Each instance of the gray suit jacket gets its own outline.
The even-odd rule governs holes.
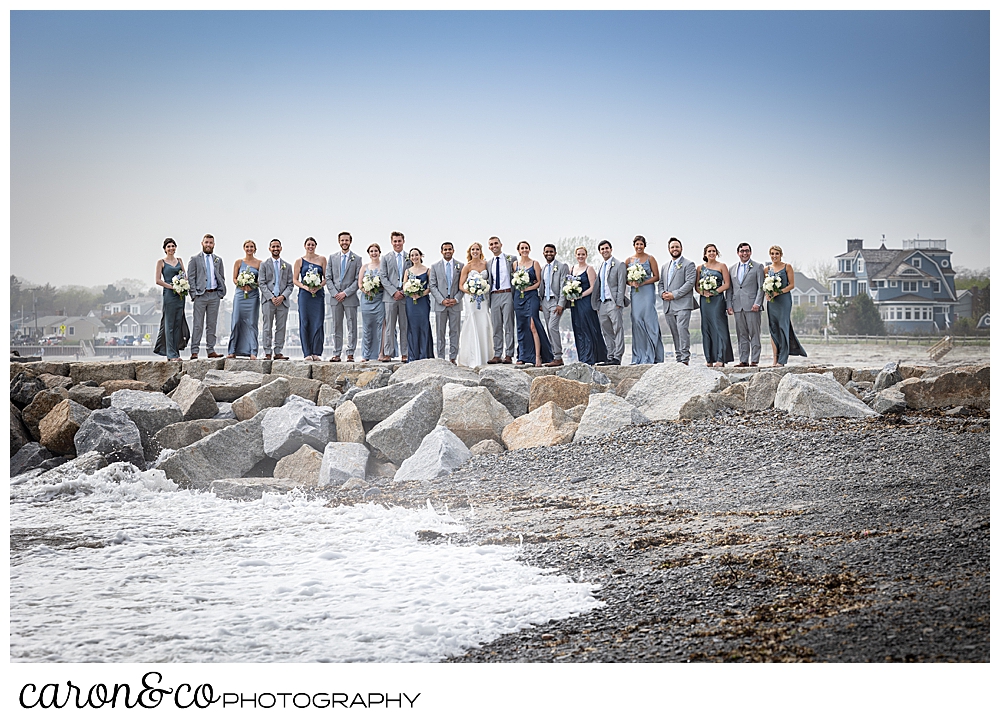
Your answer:
[[[200,252],[189,259],[187,270],[192,298],[205,294],[208,274],[204,259],[204,254]],[[220,293],[220,298],[225,296],[226,290],[224,265],[222,259],[213,253],[214,271],[216,286]]]
[[[272,258],[267,258],[261,262],[259,281],[259,287],[264,301],[269,301],[277,296],[285,296],[281,306],[288,307],[290,297],[294,289],[293,280],[293,266],[280,258],[280,281],[279,294],[274,294],[273,290],[275,279],[274,263]]]
[[[500,256],[506,261],[508,272],[508,280],[514,272],[514,268],[517,262],[517,257],[501,252]],[[487,268],[489,272],[491,281],[491,291],[495,280],[495,274],[496,256],[490,256],[487,260]],[[505,263],[501,260],[501,264]],[[513,292],[513,287],[510,288]]]
[[[612,256],[609,260],[611,264],[607,270],[607,281],[610,294],[616,305],[623,308],[625,304],[626,276],[626,265]],[[601,270],[605,262],[602,258],[601,263],[594,266],[597,274],[591,299],[592,307],[599,311],[601,294]]]
[[[658,296],[667,291],[671,291],[675,298],[671,301],[662,301],[664,313],[682,310],[694,310],[696,306],[693,290],[695,285],[696,273],[696,265],[682,256],[675,260],[673,258],[662,266],[659,281],[657,285]],[[670,272],[669,266],[673,264],[680,264],[680,268],[675,268],[669,284],[667,282]]]
[[[402,277],[398,271],[394,252],[390,250],[389,252],[381,257],[379,275],[382,282],[384,302],[393,301],[393,296],[397,291],[401,291]],[[403,271],[413,265],[404,253],[403,264]]]
[[[446,310],[442,302],[448,298],[461,299],[462,292],[459,286],[460,272],[465,265],[453,258],[451,262],[452,268],[452,284],[450,288],[447,287],[446,263],[443,259],[431,266],[429,272],[429,279],[428,283],[430,294],[432,298],[432,307],[435,312]]]
[[[343,281],[340,280],[340,267],[342,254],[338,252],[329,256],[326,271],[326,284],[331,306],[336,306],[342,303],[346,307],[358,307],[360,302],[357,292],[361,261],[360,256],[349,250]],[[346,296],[343,302],[337,301],[333,296],[342,291],[346,292]]]
[[[568,301],[562,294],[561,291],[564,284],[569,273],[569,266],[556,258],[552,263],[551,286],[557,305],[566,308],[570,305]],[[548,263],[542,264],[540,261],[542,277],[541,281],[542,283],[538,290],[540,299],[545,299],[545,271]]]
[[[741,285],[738,280],[738,273],[739,262],[730,266],[731,287],[725,292],[727,308],[736,311],[752,311],[752,305],[763,306],[764,291],[762,287],[765,277],[764,266],[750,258],[748,270]]]

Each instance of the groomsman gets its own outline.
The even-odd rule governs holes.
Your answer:
[[[612,248],[609,241],[603,239],[598,246],[598,250],[604,260],[598,270],[594,291],[591,296],[592,306],[598,313],[602,333],[608,352],[608,365],[620,365],[625,349],[624,339],[623,310],[625,303],[626,275],[625,265],[612,256]]]
[[[513,256],[501,253],[502,247],[500,239],[494,236],[489,239],[488,246],[494,257],[487,262],[492,280],[490,299],[491,320],[494,332],[493,340],[494,346],[494,356],[486,363],[493,364],[501,363],[511,364],[515,349],[515,326],[513,300],[511,293],[511,278],[516,260]]]
[[[539,289],[540,301],[541,319],[546,329],[553,355],[553,361],[544,365],[554,367],[563,365],[560,327],[561,315],[569,303],[562,295],[561,290],[566,277],[569,273],[569,268],[567,264],[556,260],[556,247],[552,244],[546,244],[543,249],[543,253],[546,263],[542,268],[542,281]]]
[[[214,255],[214,237],[208,233],[202,239],[202,253],[194,255],[188,262],[188,277],[193,305],[193,328],[191,338],[191,359],[197,359],[203,330],[206,338],[206,353],[209,358],[218,358],[222,356],[214,351],[220,302],[226,293],[224,265],[222,259]]]
[[[464,264],[458,261],[453,260],[454,248],[452,243],[446,241],[441,246],[442,260],[432,265],[429,272],[429,289],[436,318],[436,335],[437,357],[456,363],[461,324],[461,291],[459,287],[459,277]],[[445,352],[445,343],[446,327],[449,333],[448,338],[449,347],[447,356]]]
[[[668,247],[671,259],[662,267],[658,287],[663,304],[663,309],[673,342],[677,362],[688,365],[690,360],[690,339],[689,328],[691,312],[695,308],[694,289],[696,274],[696,267],[693,261],[689,261],[682,256],[682,245],[679,239],[671,237]]]
[[[361,262],[359,256],[350,251],[353,236],[345,231],[338,234],[338,242],[342,252],[329,255],[326,271],[326,284],[330,298],[331,313],[334,324],[334,354],[329,361],[340,362],[343,345],[344,320],[346,316],[348,332],[346,361],[353,362],[357,339],[357,315],[360,302],[358,295],[358,280]]]
[[[274,238],[269,245],[271,258],[261,262],[259,285],[262,297],[262,311],[263,329],[261,346],[264,353],[264,359],[272,359],[272,326],[274,329],[273,359],[288,359],[282,353],[285,337],[290,297],[294,288],[292,266],[280,258],[282,247],[280,240]]]
[[[764,294],[763,285],[765,275],[763,265],[751,260],[752,247],[746,242],[738,244],[737,251],[740,261],[730,267],[731,287],[725,293],[727,304],[727,312],[735,317],[740,361],[736,367],[758,366],[761,349],[760,337],[761,315]]]
[[[401,291],[403,272],[412,265],[403,252],[404,233],[393,231],[390,236],[392,251],[381,257],[379,275],[382,282],[385,311],[385,326],[383,334],[383,349],[386,356],[379,357],[379,361],[390,361],[396,350],[396,329],[398,324],[399,336],[399,350],[401,354],[401,361],[407,362],[407,321],[405,305],[406,297]]]

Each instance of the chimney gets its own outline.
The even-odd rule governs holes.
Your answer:
[[[847,239],[847,251],[849,252],[862,250],[863,246],[863,239]]]

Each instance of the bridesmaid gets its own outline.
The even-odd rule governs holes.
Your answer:
[[[626,267],[637,264],[645,268],[646,278],[640,283],[631,283],[631,313],[632,335],[631,364],[645,364],[662,363],[664,359],[664,352],[656,304],[656,286],[660,275],[659,266],[655,258],[645,252],[646,239],[640,235],[633,240],[635,255],[626,260]]]
[[[766,276],[778,276],[783,284],[775,295],[767,295],[767,309],[768,323],[774,359],[773,366],[780,367],[787,363],[789,355],[806,357],[807,355],[795,335],[791,323],[791,315],[792,299],[789,293],[794,287],[794,270],[790,264],[782,262],[783,251],[778,245],[772,245],[769,250],[771,262],[765,269]]]
[[[182,338],[182,330],[184,319],[185,298],[173,290],[172,281],[176,275],[184,273],[183,261],[175,256],[177,246],[175,241],[171,238],[166,238],[163,244],[165,258],[158,261],[156,267],[155,280],[157,285],[163,287],[162,320],[168,361],[180,361],[179,349],[183,343]]]
[[[537,290],[541,283],[541,269],[539,263],[530,258],[530,244],[526,241],[521,241],[517,246],[519,257],[515,271],[520,270],[526,271],[531,282],[523,291],[523,299],[519,290],[512,290],[515,316],[517,324],[518,366],[531,365],[538,367],[553,362],[553,357],[549,341],[544,327],[539,317],[540,302]]]
[[[231,332],[227,358],[233,359],[237,356],[248,356],[252,359],[257,359],[258,343],[258,324],[260,309],[260,297],[257,285],[238,286],[237,278],[241,272],[248,271],[256,278],[258,278],[261,261],[255,257],[256,245],[252,240],[247,240],[243,246],[246,257],[234,263],[233,281],[236,288],[234,297],[231,321]]]
[[[362,338],[361,362],[384,357],[381,348],[385,314],[382,289],[375,294],[374,300],[369,299],[365,294],[363,285],[366,278],[378,278],[380,263],[380,246],[376,243],[371,243],[367,249],[371,261],[367,264],[361,266],[358,283],[361,290]]]
[[[707,244],[703,252],[703,264],[697,268],[695,286],[700,297],[702,345],[708,367],[724,367],[726,362],[735,361],[731,343],[726,308],[725,291],[731,287],[731,281],[728,266],[718,261],[718,250],[714,244]],[[701,290],[700,285],[701,279],[709,276],[714,277],[717,283],[716,289],[710,292]]]
[[[324,323],[325,297],[323,289],[325,281],[324,272],[326,259],[315,253],[317,243],[313,237],[308,237],[304,243],[306,254],[295,262],[293,269],[293,283],[300,289],[298,298],[299,330],[301,344],[305,360],[321,361],[324,344]],[[319,288],[311,289],[302,283],[301,278],[311,271],[316,272],[320,278]]]
[[[608,361],[607,350],[600,327],[600,320],[588,297],[592,294],[596,276],[596,270],[587,263],[588,250],[581,246],[575,250],[576,263],[570,271],[582,285],[582,297],[571,306],[571,318],[578,358],[582,362],[592,365]]]
[[[406,335],[408,356],[408,361],[430,358],[434,358],[433,343],[430,322],[429,268],[422,264],[422,252],[413,247],[409,253],[409,259],[412,265],[404,271],[403,283],[412,278],[418,279],[424,284],[424,289],[420,296],[415,299],[409,297],[405,305],[407,317],[407,331]]]

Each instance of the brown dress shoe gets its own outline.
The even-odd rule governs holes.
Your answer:
[[[453,365],[457,365],[457,361],[454,359],[452,359],[450,360]]]
[[[388,357],[381,356],[377,358],[379,362],[390,362],[392,358]]]
[[[750,365],[747,363],[741,362],[734,365],[736,367],[747,367]]]
[[[502,361],[500,357],[496,356],[487,361],[487,364],[498,364]]]
[[[354,358],[353,355],[349,355],[346,357],[346,361],[349,362],[354,362]]]
[[[504,357],[502,361],[503,364],[511,364],[513,360],[512,359],[512,358],[508,356],[509,357]]]
[[[330,362],[340,362],[341,360],[340,356],[334,356],[329,359]]]
[[[209,358],[222,358],[222,355],[214,352],[207,354],[208,359]]]
[[[273,360],[287,360],[290,358],[281,354],[275,354],[273,358],[275,359]]]
[[[758,363],[754,362],[752,362],[748,365],[751,367],[757,367],[758,365]]]
[[[234,354],[230,354],[225,357],[227,359],[235,359],[236,357],[236,355]],[[210,355],[209,355],[210,357],[212,356]]]
[[[196,360],[198,359],[198,355],[199,354],[195,353],[190,356],[190,360]]]
[[[548,367],[556,367],[563,366],[564,364],[563,360],[559,359],[555,359],[550,362],[543,365],[543,366]]]
[[[270,360],[272,359],[272,355],[270,354],[265,354],[264,357],[265,360]]]

